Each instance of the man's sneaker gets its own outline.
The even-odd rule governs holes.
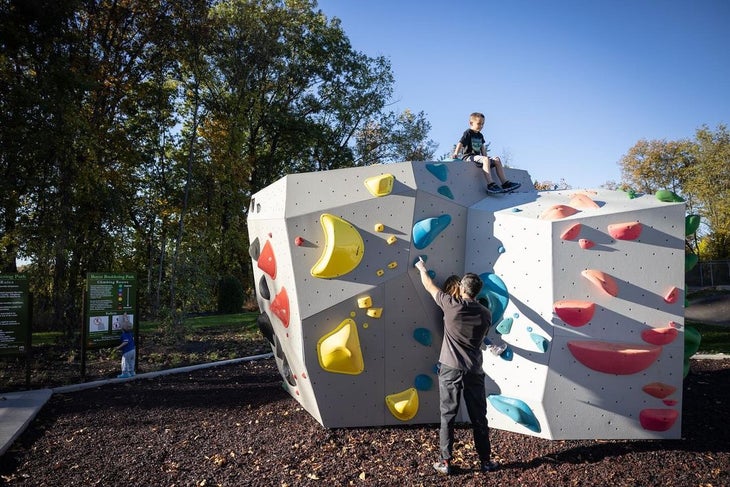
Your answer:
[[[449,461],[445,460],[443,460],[433,464],[433,468],[440,474],[445,475],[449,475],[451,472]]]
[[[521,183],[515,183],[508,181],[507,181],[501,186],[502,190],[506,192],[511,191],[513,191],[521,187]]]
[[[125,372],[117,376],[117,378],[130,378],[131,376],[130,374]]]
[[[499,465],[495,462],[487,461],[488,462],[483,462],[481,463],[480,472],[486,473],[491,472],[492,472],[498,469]]]
[[[489,183],[486,190],[487,192],[492,194],[501,193],[504,191],[500,186],[493,182]]]
[[[496,356],[500,356],[507,348],[507,343],[503,343],[499,345],[495,344],[492,344],[487,347],[490,352],[494,355]]]

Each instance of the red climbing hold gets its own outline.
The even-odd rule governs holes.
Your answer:
[[[545,220],[555,220],[565,218],[569,216],[574,215],[580,211],[568,205],[557,204],[559,205],[554,205],[549,208],[542,213],[539,218]]]
[[[285,328],[289,326],[290,310],[289,301],[287,293],[285,288],[282,288],[271,303],[271,312],[280,319]]]
[[[679,333],[677,329],[670,326],[670,327],[646,329],[642,331],[641,335],[643,340],[654,345],[664,346],[674,341],[677,337]]]
[[[297,236],[294,242],[296,246],[302,246],[304,242],[304,240],[301,236]]]
[[[642,427],[647,430],[654,431],[665,431],[671,428],[679,417],[678,411],[671,409],[642,409],[639,418]]]
[[[595,246],[594,242],[588,239],[579,239],[579,246],[583,249],[589,249]]]
[[[276,265],[276,261],[271,243],[267,240],[262,250],[257,263],[258,268],[259,268],[266,273],[273,279],[275,279],[277,270]]]
[[[561,234],[561,240],[574,240],[579,234],[581,230],[581,223],[576,223],[570,227]]]
[[[620,240],[635,240],[640,236],[642,229],[642,224],[637,221],[629,222],[608,225],[608,233],[614,238]]]
[[[669,303],[671,304],[676,302],[679,296],[679,289],[676,287],[672,287],[669,291],[665,296],[664,298],[665,302]]]
[[[578,327],[585,325],[592,319],[595,311],[595,304],[587,301],[571,300],[562,300],[554,303],[554,311],[564,322],[571,326]]]

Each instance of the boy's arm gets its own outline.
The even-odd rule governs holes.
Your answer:
[[[435,299],[439,289],[433,282],[433,281],[427,272],[424,261],[419,256],[419,261],[415,263],[415,267],[419,270],[421,281],[424,287],[429,294]]]
[[[457,159],[459,154],[461,151],[463,147],[461,142],[458,142],[456,146],[452,155],[453,160],[454,159]]]

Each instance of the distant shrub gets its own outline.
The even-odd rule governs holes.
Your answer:
[[[218,305],[217,309],[219,313],[226,314],[237,313],[242,312],[244,300],[244,289],[239,279],[234,276],[229,275],[222,278],[219,285],[218,296]]]

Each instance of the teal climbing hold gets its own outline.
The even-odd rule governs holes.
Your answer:
[[[439,162],[438,164],[426,164],[426,169],[430,172],[438,179],[444,183],[448,178],[448,166]]]
[[[517,423],[522,425],[534,432],[539,433],[541,430],[540,424],[531,408],[522,400],[501,395],[489,395],[488,400],[497,411],[507,416]]]
[[[416,328],[413,333],[414,339],[419,343],[425,346],[432,346],[432,335],[431,331],[425,328]]]
[[[548,342],[546,338],[536,333],[531,333],[530,336],[532,340],[535,344],[540,352],[545,353],[548,348]]]
[[[496,330],[496,331],[502,335],[506,335],[510,333],[513,322],[512,318],[509,317],[504,319],[497,325]]]
[[[437,190],[438,193],[452,200],[454,199],[454,196],[452,192],[448,186],[444,185],[441,185]]]
[[[686,236],[694,234],[697,230],[701,221],[701,217],[698,215],[687,215],[685,219],[685,234]]]
[[[415,377],[414,382],[414,386],[417,390],[424,391],[430,390],[433,386],[433,379],[429,376],[424,374],[420,374]]]
[[[500,358],[504,360],[509,362],[510,360],[511,362],[514,357],[514,352],[511,347],[508,344],[507,347],[500,356]]]
[[[438,217],[433,218],[429,218],[419,221],[414,225],[412,233],[414,246],[418,249],[422,249],[430,245],[433,241],[451,222],[451,217],[447,213]]]
[[[493,273],[484,273],[479,275],[484,284],[481,293],[477,296],[477,300],[486,299],[489,304],[488,308],[490,309],[492,316],[492,322],[499,322],[502,318],[505,310],[509,302],[509,295],[506,286],[500,277]]]

